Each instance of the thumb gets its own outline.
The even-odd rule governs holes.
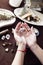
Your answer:
[[[35,33],[35,29],[34,31],[33,25],[31,28],[31,32],[34,33]]]
[[[13,35],[15,30],[13,27],[12,30]]]
[[[14,35],[15,40],[19,42],[23,41],[22,40],[18,34],[17,36],[16,30],[12,28],[12,32]]]

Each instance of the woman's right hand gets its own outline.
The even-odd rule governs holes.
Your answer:
[[[20,22],[16,25],[15,29],[12,29],[12,33],[14,34],[14,37],[16,41],[17,45],[21,45],[21,43],[26,44],[26,41],[23,35],[21,34],[20,29],[22,25],[22,23]]]
[[[27,31],[26,32],[25,30],[26,34],[24,34],[26,41],[27,45],[30,47],[36,43],[36,35],[33,27],[30,28],[25,22],[22,26],[24,26],[25,27]],[[23,33],[23,32],[22,31],[22,33]]]

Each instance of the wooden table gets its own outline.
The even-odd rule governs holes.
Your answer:
[[[14,37],[12,33],[12,30],[10,29],[15,28],[16,24],[20,21],[17,17],[17,20],[13,25],[7,26],[0,28],[0,32],[1,31],[5,29],[9,29],[9,31],[5,34],[1,35],[0,36],[0,65],[11,65],[12,62],[14,58],[16,51],[17,48],[15,42]],[[29,48],[28,47],[27,52],[24,59],[24,65],[38,65],[36,64],[40,65],[41,65],[41,64],[34,54],[31,52]],[[33,26],[35,27],[39,30],[40,34],[37,38],[38,45],[42,48],[43,48],[43,27]],[[8,2],[8,0],[0,0],[0,8],[2,8],[10,10],[13,12],[13,10],[16,8],[11,7]],[[2,44],[6,42],[9,43],[9,42],[13,44],[12,46],[7,46],[9,48],[9,52],[7,54],[5,51],[6,46],[5,49],[2,45]],[[10,36],[10,40],[6,40],[6,38],[3,42],[1,39],[2,36],[5,35],[5,37],[7,33],[8,34],[10,34],[11,38]],[[14,49],[14,53],[11,52],[12,47]],[[20,7],[24,5],[23,1]],[[31,26],[30,23],[29,25]]]

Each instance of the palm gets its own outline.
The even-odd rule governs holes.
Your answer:
[[[34,42],[35,44],[36,38],[36,36],[34,32],[33,27],[30,28],[25,22],[24,24],[18,23],[16,27],[14,32],[14,36],[17,42],[21,42],[26,43],[26,41],[29,46],[31,46]]]
[[[25,22],[22,26],[26,27],[25,28],[25,31],[21,33],[23,33],[25,38],[28,45],[29,46],[30,46],[36,42],[36,37],[35,32],[33,27],[30,28]],[[25,33],[24,34],[24,32],[25,32]]]
[[[21,34],[20,30],[21,26],[21,22],[19,22],[14,30],[13,28],[12,31],[14,35],[14,37],[17,43],[26,43],[25,38],[24,39],[23,34]]]

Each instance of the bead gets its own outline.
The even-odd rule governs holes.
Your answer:
[[[6,36],[7,41],[8,40],[10,39],[10,35],[8,33]]]
[[[4,35],[0,38],[3,40],[5,40],[5,36]]]

